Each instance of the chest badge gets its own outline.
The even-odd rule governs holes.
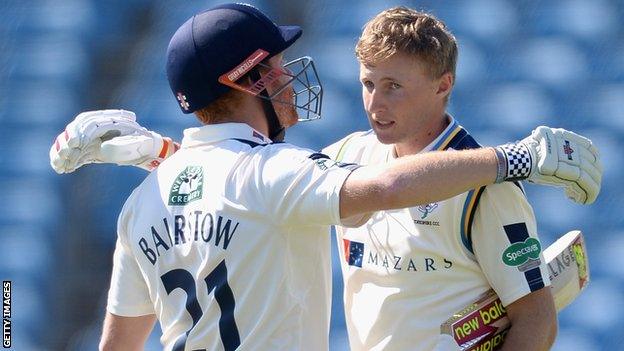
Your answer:
[[[429,204],[423,205],[417,207],[418,211],[422,213],[422,215],[421,219],[424,219],[432,212],[437,208],[438,208],[438,203],[434,202]]]
[[[351,266],[362,267],[363,258],[364,252],[364,243],[343,239],[343,243],[346,263]]]

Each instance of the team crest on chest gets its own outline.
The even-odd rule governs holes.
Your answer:
[[[351,266],[362,267],[364,252],[364,243],[343,239],[343,243],[346,263]]]
[[[410,208],[410,213],[413,219],[413,222],[418,225],[435,226],[440,226],[440,222],[437,220],[436,216],[431,217],[432,212],[433,212],[440,207],[439,203],[436,202],[424,205],[416,207]]]
[[[175,206],[181,206],[202,198],[203,186],[203,168],[199,166],[188,166],[177,176],[171,187],[168,204]]]
[[[417,207],[418,211],[422,213],[423,214],[421,218],[422,219],[424,219],[432,212],[437,208],[438,208],[438,203],[434,202],[429,204],[423,205]]]

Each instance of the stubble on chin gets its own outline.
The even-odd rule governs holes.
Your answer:
[[[373,130],[375,133],[379,142],[383,144],[389,145],[395,143],[395,137],[390,133],[388,133],[384,131],[379,132],[373,128]]]

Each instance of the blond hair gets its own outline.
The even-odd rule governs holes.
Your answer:
[[[397,53],[402,53],[415,56],[425,65],[426,72],[434,79],[439,78],[446,73],[451,73],[454,79],[458,52],[456,39],[443,22],[432,15],[424,12],[420,12],[406,7],[394,7],[380,13],[367,23],[357,43],[355,51],[358,59],[363,65],[373,65],[390,57]]]

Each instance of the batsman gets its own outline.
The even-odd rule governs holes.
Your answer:
[[[602,174],[598,151],[589,139],[561,129],[539,127],[523,141],[495,148],[498,162],[497,183],[475,187],[466,192],[408,208],[382,210],[358,216],[352,222],[361,226],[336,226],[344,286],[344,309],[351,350],[461,350],[460,344],[441,343],[441,325],[455,313],[493,289],[500,299],[511,325],[498,347],[504,350],[548,350],[557,334],[557,316],[534,213],[518,180],[562,187],[569,198],[578,204],[592,204],[599,193]],[[356,55],[359,62],[363,104],[372,129],[351,134],[324,149],[318,155],[332,163],[383,166],[435,151],[481,149],[480,143],[446,111],[455,82],[458,47],[456,39],[444,23],[430,14],[403,7],[384,10],[367,23],[356,45]],[[173,140],[141,127],[132,112],[120,110],[83,112],[60,134],[50,151],[51,165],[59,173],[69,173],[88,163],[113,163],[140,167],[149,171],[168,165],[168,158],[181,147]],[[304,109],[308,120],[312,105],[319,105],[312,111],[313,117],[320,117],[321,82],[305,91],[314,94],[314,99],[300,104],[296,88],[291,99],[280,100],[268,95],[256,78],[241,82],[225,74],[218,78],[220,95],[233,91],[254,95],[262,101],[267,122],[266,135],[257,135],[261,140],[280,141],[286,126],[271,118],[272,111],[291,105]],[[203,106],[192,106],[193,99],[180,95],[170,75],[174,95],[184,113],[195,112],[200,120]],[[459,180],[462,172],[456,172],[456,178],[438,179],[439,191]],[[272,72],[257,79],[270,81]],[[431,158],[432,165],[443,160]],[[227,124],[225,119],[212,124]]]

